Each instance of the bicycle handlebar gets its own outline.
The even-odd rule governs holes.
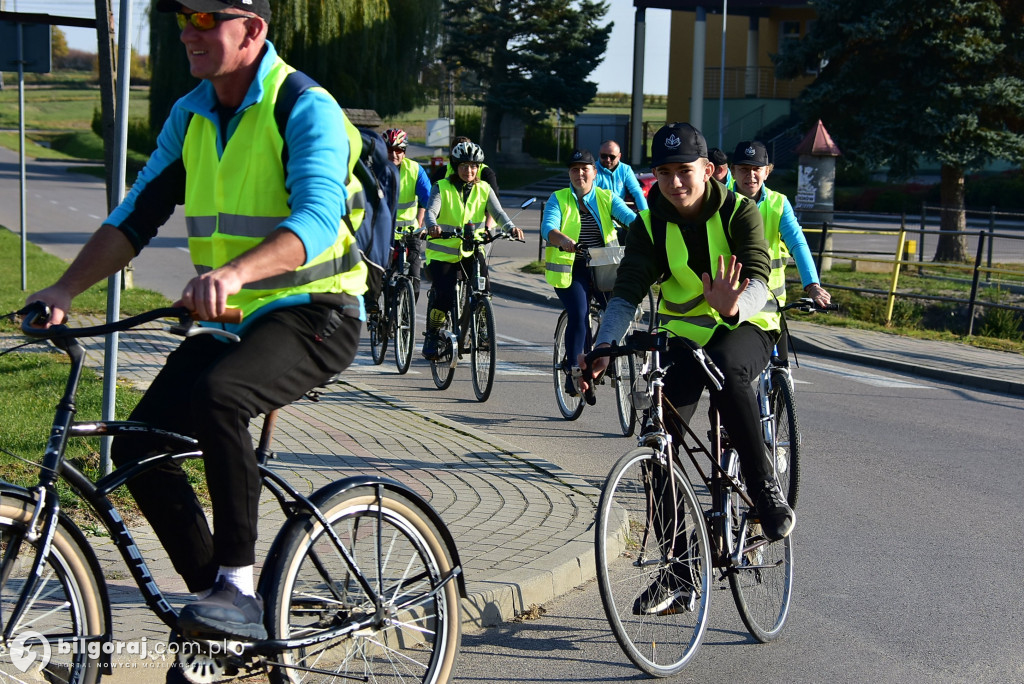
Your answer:
[[[582,371],[590,381],[592,375],[589,371],[596,359],[604,357],[614,357],[643,352],[664,352],[668,350],[668,335],[665,331],[654,333],[643,331],[635,331],[626,336],[623,344],[597,348],[588,353],[585,357],[588,368]],[[724,374],[704,351],[703,347],[693,341],[683,337],[675,337],[674,339],[687,346],[691,351],[695,359],[701,367],[716,390],[720,390],[724,387],[725,378]]]
[[[778,310],[781,312],[792,310],[798,310],[809,313],[826,313],[834,311],[838,311],[838,304],[831,303],[825,307],[820,306],[811,298],[801,298],[784,305]]]
[[[160,318],[178,318],[182,326],[186,326],[196,319],[193,312],[184,307],[164,307],[155,309],[114,322],[101,325],[76,328],[70,328],[65,323],[44,328],[34,324],[41,318],[46,320],[50,314],[49,306],[37,301],[30,304],[16,313],[22,316],[21,329],[27,336],[43,339],[50,339],[74,337],[92,337],[125,331]],[[227,309],[224,314],[209,322],[236,323],[242,321],[242,312],[238,309]]]

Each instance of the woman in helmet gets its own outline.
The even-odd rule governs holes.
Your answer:
[[[426,206],[429,202],[430,190],[431,185],[427,173],[421,165],[406,157],[408,139],[405,131],[398,128],[392,128],[385,131],[382,136],[387,147],[389,160],[397,167],[399,179],[399,191],[394,238],[396,242],[402,241],[409,248],[409,272],[412,280],[415,300],[419,298],[421,269],[424,258],[424,249],[420,234],[415,232],[423,226]]]
[[[445,319],[445,314],[454,304],[456,278],[461,264],[465,264],[467,271],[472,268],[469,259],[476,258],[471,245],[465,247],[462,237],[441,238],[442,231],[452,232],[468,228],[475,236],[482,237],[486,230],[486,219],[491,216],[499,225],[511,229],[518,239],[523,239],[522,231],[515,227],[502,208],[496,194],[488,183],[477,179],[484,156],[482,149],[474,143],[465,141],[453,146],[449,159],[453,172],[432,187],[425,222],[427,233],[426,263],[433,294],[427,316],[427,328],[422,353],[426,359],[435,359],[438,353],[439,331]],[[486,263],[481,257],[481,275],[486,276]]]

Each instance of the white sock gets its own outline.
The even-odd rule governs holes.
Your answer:
[[[217,577],[218,580],[223,578],[237,588],[242,593],[249,596],[255,596],[253,565],[235,567],[227,566],[220,566]]]

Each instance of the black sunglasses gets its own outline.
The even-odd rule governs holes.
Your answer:
[[[178,12],[176,15],[178,25],[180,30],[184,30],[186,25],[190,24],[199,31],[207,31],[216,27],[218,23],[240,18],[251,18],[256,15],[244,14],[235,14],[220,12],[194,12],[190,13]]]
[[[600,156],[601,159],[614,159],[618,157],[620,155],[615,154],[611,154],[601,153]]]

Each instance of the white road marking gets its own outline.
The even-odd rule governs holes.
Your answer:
[[[913,389],[934,389],[928,386],[901,379],[874,374],[863,371],[840,368],[835,366],[820,364],[816,362],[802,362],[801,366],[814,370],[841,376],[860,383],[872,386],[883,387]]]

